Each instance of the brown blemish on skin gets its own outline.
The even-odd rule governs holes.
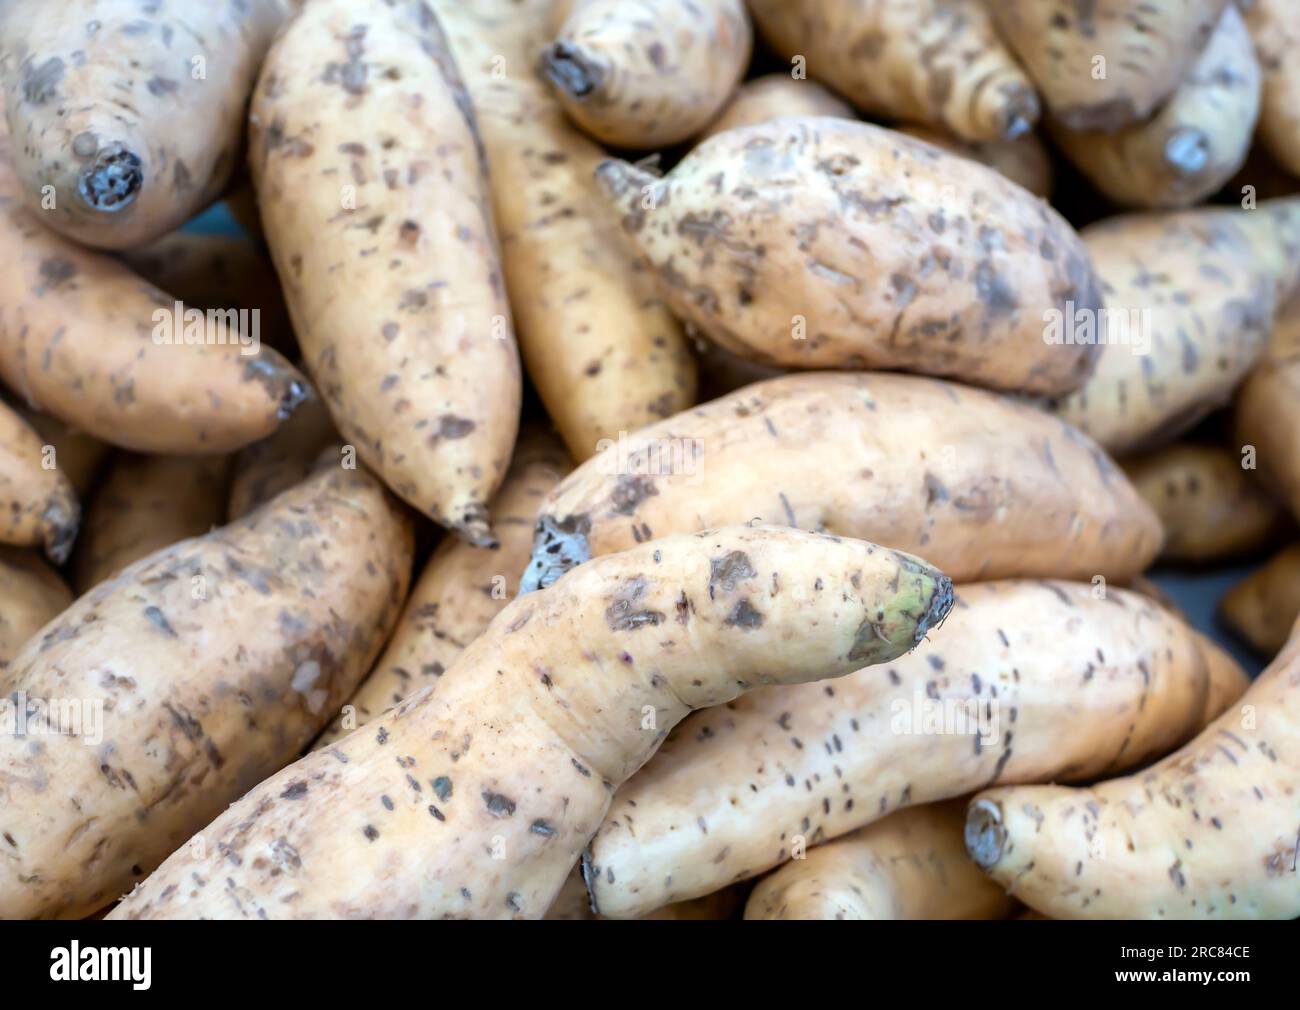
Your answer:
[[[716,598],[716,594],[720,589],[725,595],[733,592],[741,581],[753,577],[757,574],[748,555],[740,551],[733,551],[721,557],[710,559],[710,569],[709,592],[710,599]]]
[[[752,606],[748,598],[743,598],[736,604],[731,613],[723,623],[729,627],[738,627],[744,630],[753,630],[761,627],[763,623],[763,615]]]
[[[23,96],[28,103],[38,106],[42,105],[57,95],[59,84],[64,77],[65,65],[63,60],[57,57],[52,57],[36,68],[30,63],[26,66],[22,84]]]
[[[647,609],[637,610],[637,604],[645,594],[647,586],[646,580],[639,575],[623,582],[615,594],[610,605],[605,612],[605,619],[608,627],[614,631],[632,631],[647,626],[657,626],[665,620],[665,615],[661,612]]]
[[[512,817],[516,810],[516,802],[502,794],[492,792],[488,790],[483,790],[482,797],[486,808],[492,816],[501,819]]]

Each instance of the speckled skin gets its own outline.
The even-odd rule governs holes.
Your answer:
[[[680,324],[671,314],[594,182],[595,169],[606,153],[569,124],[549,88],[535,74],[535,62],[547,28],[548,0],[478,0],[472,5],[453,0],[436,3],[473,97],[489,162],[504,268],[524,360],[530,377],[574,460],[581,461],[594,454],[601,439],[633,431],[694,404],[697,371]]]
[[[1122,466],[1133,485],[1156,513],[1165,529],[1165,542],[1160,556],[1163,561],[1182,563],[1230,562],[1260,550],[1282,529],[1285,512],[1279,503],[1243,465],[1242,455],[1217,446],[1181,442],[1152,453],[1127,460]]]
[[[804,859],[788,862],[757,885],[746,905],[745,918],[760,920],[838,920],[995,919],[1007,917],[1014,903],[1000,887],[989,880],[967,856],[963,841],[966,802],[959,800],[908,809],[823,846],[812,849]]]
[[[1160,548],[1160,524],[1113,463],[1085,437],[1037,410],[979,390],[917,376],[825,374],[790,375],[747,387],[635,434],[626,441],[626,473],[620,473],[617,445],[577,469],[556,488],[542,508],[528,583],[544,583],[555,556],[549,553],[552,530],[570,530],[569,540],[589,556],[608,554],[652,538],[754,519],[868,539],[930,558],[960,582],[1025,575],[1089,579],[1098,574],[1121,584],[1147,567]],[[648,475],[647,451],[659,452],[659,475]],[[814,450],[832,432],[835,444],[825,452]],[[680,447],[681,460],[664,465],[671,448]]]
[[[8,4],[8,16],[0,18],[0,44],[9,53],[3,68],[3,85],[24,199],[45,224],[86,245],[115,249],[134,248],[175,230],[219,195],[239,162],[248,95],[271,38],[296,0],[150,0],[45,0],[35,4]],[[42,208],[43,187],[54,186],[55,207]]]
[[[1300,175],[1300,66],[1294,55],[1300,48],[1300,27],[1290,0],[1254,0],[1246,12],[1246,19],[1264,74],[1263,98],[1259,127],[1260,142],[1293,175]]]
[[[1092,370],[1096,346],[1047,344],[1043,313],[1072,301],[1080,307],[1100,306],[1100,294],[1086,251],[1072,228],[1046,204],[988,168],[888,129],[831,117],[792,117],[731,131],[699,145],[662,180],[620,160],[603,162],[597,175],[623,214],[624,228],[649,262],[669,303],[678,314],[725,348],[764,363],[808,368],[899,369],[949,376],[1000,389],[1061,393],[1078,387]]]
[[[829,84],[867,114],[941,127],[966,140],[979,141],[1019,137],[1038,120],[1039,104],[1032,84],[998,37],[982,0],[748,0],[749,8],[768,43],[783,57],[804,56],[808,74]]]
[[[408,599],[396,627],[375,667],[346,704],[354,707],[352,729],[363,725],[427,685],[434,685],[513,597],[518,579],[528,561],[535,520],[544,498],[572,466],[559,442],[541,428],[522,430],[511,467],[491,506],[492,523],[501,545],[493,552],[451,538],[441,542],[427,562]],[[341,716],[316,740],[315,749],[332,745],[346,733]]]
[[[46,469],[45,442],[15,411],[0,403],[0,543],[21,546],[42,546],[49,559],[61,565],[70,554],[77,534],[80,517],[80,507],[76,493],[67,478],[57,467]]]
[[[251,104],[250,161],[265,230],[305,360],[342,436],[399,496],[430,518],[480,546],[494,543],[486,505],[503,477],[516,434],[521,396],[520,368],[493,224],[486,164],[470,101],[437,19],[422,1],[316,0],[295,16],[277,38],[267,57]]]
[[[244,449],[235,458],[231,471],[226,513],[229,520],[240,518],[306,478],[313,468],[318,456],[325,448],[340,441],[327,407],[315,391],[309,389],[309,395],[294,414],[275,434]],[[338,459],[342,463],[342,450],[340,446]]]
[[[1118,455],[1150,450],[1172,442],[1213,410],[1223,406],[1264,351],[1283,284],[1280,264],[1269,260],[1254,241],[1265,225],[1265,203],[1256,212],[1212,208],[1111,218],[1083,230],[1083,237],[1101,278],[1108,309],[1147,314],[1150,325],[1150,353],[1142,356],[1120,342],[1105,346],[1095,373],[1082,388],[1055,403],[1057,413]]]
[[[748,889],[744,883],[728,887],[702,897],[669,905],[640,917],[645,920],[696,921],[714,921],[730,919],[735,911],[743,905]],[[602,919],[591,911],[587,888],[579,867],[567,877],[561,890],[543,918],[547,920],[580,921],[594,921]]]
[[[968,794],[994,782],[1082,781],[1142,764],[1184,741],[1202,726],[1210,672],[1191,628],[1139,594],[1108,588],[1106,600],[1094,599],[1091,585],[1069,583],[993,582],[961,587],[947,622],[913,653],[881,668],[863,669],[836,683],[766,689],[684,721],[649,764],[618,792],[583,861],[594,904],[603,915],[625,919],[763,872],[789,859],[797,835],[810,847],[866,825],[897,809]],[[897,705],[916,710],[919,699],[977,701],[998,716],[996,739],[981,743],[973,732],[905,732],[922,714],[896,725]]]
[[[72,582],[79,596],[119,572],[131,563],[175,543],[204,534],[226,521],[226,487],[231,457],[179,457],[120,454],[115,457],[88,503],[72,564]]]
[[[1277,316],[1264,356],[1238,392],[1235,405],[1235,431],[1239,445],[1255,447],[1259,476],[1282,498],[1296,518],[1300,519],[1300,423],[1300,298],[1293,298]]]
[[[275,351],[262,346],[257,354],[246,354],[223,320],[209,336],[225,343],[155,343],[155,310],[174,313],[175,298],[150,285],[113,257],[85,249],[57,234],[21,202],[9,158],[9,139],[0,135],[0,255],[7,267],[0,274],[0,379],[29,405],[113,444],[140,452],[187,454],[226,453],[271,433],[298,405],[306,387],[305,379]]]
[[[24,689],[32,699],[72,698],[103,701],[102,742],[95,746],[69,734],[0,737],[0,828],[8,845],[0,867],[0,918],[75,917],[91,913],[128,889],[219,812],[296,755],[363,676],[395,621],[408,584],[413,542],[409,516],[367,471],[327,469],[243,520],[143,559],[81,598],[14,658],[4,679],[9,691]]]
[[[1242,166],[1250,149],[1260,110],[1262,74],[1249,33],[1237,8],[1229,3],[1209,41],[1175,91],[1151,119],[1111,132],[1075,131],[1049,118],[1053,139],[1076,166],[1109,198],[1124,206],[1148,208],[1191,207],[1216,193]]]
[[[1043,785],[995,789],[977,795],[967,815],[967,846],[978,862],[1016,897],[1052,918],[1257,918],[1290,919],[1300,915],[1300,878],[1293,869],[1300,812],[1300,637],[1294,631],[1289,645],[1236,703],[1189,744],[1144,772],[1079,789]]]
[[[851,106],[828,89],[810,79],[796,79],[785,73],[773,73],[741,83],[722,110],[708,125],[701,135],[701,141],[728,130],[762,123],[785,116],[829,116],[856,119],[857,115]]]
[[[987,5],[1004,38],[1028,72],[1052,113],[1071,129],[1112,131],[1149,117],[1173,93],[1195,62],[1229,0],[1163,0],[1159,3],[1136,4],[1130,0],[998,0]],[[1094,58],[1105,56],[1105,76],[1094,78]]]
[[[1279,553],[1236,585],[1221,599],[1218,610],[1219,618],[1258,651],[1271,657],[1285,646],[1291,629],[1300,615],[1300,544],[1294,544]]]
[[[73,595],[58,574],[33,551],[0,546],[0,692],[7,696],[6,683],[7,669],[14,656],[33,635],[73,603]]]
[[[656,149],[682,142],[697,134],[721,110],[744,74],[752,51],[753,34],[743,0],[576,0],[557,34],[541,52],[538,64],[568,116],[588,134],[613,148]]]
[[[1055,172],[1051,154],[1038,134],[1031,132],[1015,139],[978,142],[966,142],[935,129],[915,126],[902,126],[898,131],[939,147],[951,153],[986,165],[1036,196],[1048,200],[1054,186]]]
[[[202,832],[210,845],[204,861],[179,852],[117,908],[110,917],[322,918],[327,917],[542,917],[604,814],[615,788],[647,760],[670,728],[693,709],[726,702],[755,685],[841,675],[867,662],[886,662],[908,651],[948,609],[952,586],[937,571],[917,559],[865,543],[770,527],[732,527],[696,535],[671,537],[580,567],[548,590],[512,601],[441,680],[326,750],[316,751],[258,786]]]
[[[52,416],[33,409],[20,402],[8,402],[10,406],[36,431],[43,443],[54,447],[57,466],[71,484],[78,497],[83,498],[89,493],[112,452],[111,446]]]

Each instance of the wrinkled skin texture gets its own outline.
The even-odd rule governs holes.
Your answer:
[[[1260,110],[1262,74],[1249,33],[1236,6],[1227,6],[1212,37],[1172,96],[1151,119],[1111,133],[1094,131],[1078,132],[1051,120],[1053,138],[1071,160],[1104,194],[1121,205],[1148,208],[1187,207],[1201,202],[1218,191],[1241,168],[1249,151]]]
[[[1300,175],[1300,65],[1294,56],[1300,48],[1300,29],[1291,0],[1253,0],[1245,16],[1265,75],[1259,134],[1261,142],[1292,175]]]
[[[41,732],[0,738],[0,831],[13,840],[0,864],[0,918],[77,917],[93,912],[123,893],[229,804],[296,756],[363,676],[396,619],[409,579],[413,539],[409,516],[367,471],[330,468],[241,521],[150,555],[81,598],[13,658],[4,683],[34,700],[76,699],[102,704],[101,734],[92,721],[77,734]]]
[[[695,403],[696,368],[680,324],[671,314],[596,185],[594,171],[606,153],[569,124],[550,89],[535,73],[536,55],[546,38],[546,0],[480,0],[472,5],[451,0],[436,3],[474,102],[491,169],[495,216],[501,239],[503,264],[523,357],[530,377],[574,460],[581,461],[596,453],[599,442],[664,418]]]
[[[969,142],[1013,138],[1030,130],[1038,119],[1039,107],[1035,89],[995,32],[982,0],[749,0],[749,7],[764,38],[783,58],[805,57],[807,74],[826,83],[871,115],[940,127]]]
[[[198,862],[180,852],[115,909],[111,917],[266,917],[539,918],[544,915],[608,806],[613,791],[650,757],[668,730],[692,709],[722,703],[759,684],[842,675],[862,663],[885,662],[908,651],[947,610],[952,598],[949,581],[920,560],[865,543],[770,527],[733,527],[697,535],[667,538],[579,568],[548,590],[512,602],[441,680],[326,750],[316,751],[256,788],[206,829],[208,860]]]
[[[1107,311],[1099,338],[1106,341],[1096,372],[1079,390],[1054,404],[1057,413],[1118,455],[1154,449],[1171,442],[1225,402],[1265,350],[1280,294],[1290,289],[1295,263],[1271,233],[1266,203],[1255,212],[1212,208],[1111,218],[1085,229],[1082,234],[1102,282]],[[1149,340],[1149,353],[1138,352]]]
[[[856,119],[856,114],[850,105],[816,82],[808,79],[796,79],[784,73],[773,73],[745,82],[738,87],[730,100],[701,136],[701,141],[728,130],[754,125],[787,116],[827,116]]]
[[[397,625],[374,669],[346,704],[354,709],[335,720],[314,744],[315,750],[329,745],[426,686],[435,685],[470,643],[477,639],[510,600],[529,556],[535,519],[545,497],[571,466],[562,448],[547,432],[525,429],[521,435],[510,470],[491,506],[492,522],[501,544],[495,551],[476,547],[454,539],[445,540],[436,548],[412,590]]]
[[[1285,512],[1275,498],[1244,468],[1242,456],[1216,446],[1192,443],[1181,443],[1125,461],[1123,467],[1134,487],[1158,515],[1166,535],[1160,558],[1166,562],[1185,563],[1229,562],[1260,550],[1281,530]]]
[[[1192,628],[1142,596],[1110,587],[1104,600],[1095,599],[1091,584],[992,581],[961,587],[949,618],[915,652],[881,668],[862,669],[839,682],[764,689],[683,722],[651,762],[620,790],[583,860],[595,907],[604,915],[623,919],[763,872],[789,859],[798,844],[810,847],[879,820],[892,811],[973,792],[994,782],[1084,781],[1140,765],[1184,741],[1203,726],[1211,673]]]
[[[1300,413],[1300,299],[1293,298],[1278,315],[1264,356],[1237,394],[1235,409],[1235,430],[1240,446],[1254,446],[1259,475],[1289,507],[1293,516],[1300,520]]]
[[[966,845],[974,858],[1016,897],[1052,918],[1251,918],[1290,919],[1300,915],[1300,877],[1292,870],[1300,810],[1300,640],[1293,630],[1291,642],[1239,700],[1186,746],[1144,772],[1078,789],[1044,785],[994,789],[977,795],[968,812]]]
[[[226,486],[230,457],[179,457],[116,455],[88,504],[72,565],[74,586],[81,595],[139,559],[178,542],[204,534],[225,521]]]
[[[52,561],[59,565],[68,558],[76,538],[80,519],[80,507],[75,490],[57,465],[57,448],[53,457],[55,466],[47,469],[46,442],[12,409],[0,403],[0,543],[19,546],[41,546]]]
[[[135,248],[176,229],[220,194],[240,160],[247,99],[271,38],[297,0],[243,0],[239,2],[160,0],[144,4],[127,0],[44,0],[33,4],[11,3],[0,23],[0,41],[8,54],[3,70],[3,85],[23,197],[45,224],[82,243],[103,248]],[[52,186],[53,207],[45,197]]]
[[[226,515],[231,520],[240,518],[307,477],[322,450],[340,441],[327,407],[313,389],[296,412],[270,437],[247,447],[236,456],[232,469]],[[340,462],[344,462],[342,454],[345,450],[340,449]]]
[[[553,88],[567,115],[588,134],[611,147],[654,149],[682,142],[698,133],[727,101],[745,72],[752,48],[752,30],[742,0],[576,0],[554,39],[540,54],[540,69]]]
[[[541,510],[526,587],[544,585],[575,563],[657,537],[754,519],[867,539],[930,558],[959,582],[1016,576],[1103,577],[1121,584],[1147,568],[1161,545],[1159,522],[1107,456],[1077,431],[1030,407],[985,392],[935,380],[903,375],[796,374],[753,385],[644,430],[585,464],[559,484]],[[833,431],[834,446],[823,441]]]
[[[1131,0],[998,0],[987,5],[1004,38],[1021,62],[1054,115],[1070,129],[1112,131],[1147,118],[1172,95],[1211,36],[1228,0],[1163,0],[1159,3],[1134,4]],[[1097,57],[1105,59],[1103,75]]]
[[[1220,619],[1259,652],[1270,657],[1276,655],[1286,644],[1291,629],[1300,615],[1300,543],[1283,550],[1232,588],[1220,601],[1218,611]]]
[[[1100,292],[1085,250],[1074,230],[1048,206],[993,170],[896,132],[842,119],[794,117],[734,130],[706,140],[661,180],[623,161],[606,161],[597,173],[609,196],[624,211],[623,226],[650,264],[672,309],[726,349],[766,364],[808,368],[899,369],[949,376],[1000,389],[1063,393],[1079,386],[1092,370],[1096,346],[1049,344],[1044,338],[1044,312],[1100,306]]]
[[[71,605],[73,596],[58,574],[33,551],[0,546],[0,691],[7,695],[6,685],[7,669],[12,659],[32,636]]]
[[[348,0],[316,0],[291,21],[268,53],[251,106],[250,161],[265,230],[308,368],[343,437],[398,495],[422,513],[481,547],[494,543],[486,505],[505,473],[517,429],[521,392],[520,370],[492,219],[485,158],[468,96],[437,20],[421,0],[358,6]]]
[[[952,801],[904,810],[828,844],[812,849],[804,859],[789,862],[759,883],[746,904],[745,919],[818,920],[981,919],[1005,918],[1014,904],[1001,887],[991,882],[967,856],[963,842],[965,801]]]
[[[1047,199],[1052,192],[1055,172],[1051,156],[1041,138],[1035,133],[1028,133],[1013,140],[997,140],[981,142],[964,142],[938,130],[924,127],[904,126],[898,131],[939,147],[951,153],[986,165],[1036,196]]]

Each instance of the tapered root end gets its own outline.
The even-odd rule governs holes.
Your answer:
[[[544,50],[540,58],[540,69],[545,78],[559,91],[571,100],[581,102],[602,86],[606,75],[602,67],[589,58],[582,49],[564,41],[557,41]]]
[[[1001,137],[1009,141],[1019,139],[1032,131],[1038,122],[1041,114],[1041,107],[1037,95],[1032,88],[1016,87],[1007,92],[998,116]]]
[[[1173,132],[1167,140],[1164,149],[1164,158],[1167,164],[1183,177],[1195,177],[1205,170],[1210,160],[1210,139],[1201,129],[1193,127],[1183,127]]]
[[[45,532],[44,537],[44,546],[45,552],[50,561],[57,565],[63,565],[70,556],[78,534],[80,515],[80,510],[76,503],[57,500],[50,503],[43,515]]]
[[[78,181],[78,190],[85,204],[94,211],[105,213],[115,213],[129,207],[143,187],[144,179],[143,163],[137,154],[117,143],[102,146],[97,152],[92,163],[81,175]]]
[[[937,579],[928,605],[917,626],[914,642],[918,643],[923,640],[930,629],[939,626],[950,611],[954,601],[953,584],[947,576],[940,574]]]
[[[463,509],[459,518],[451,522],[449,526],[463,542],[475,547],[492,550],[497,550],[501,545],[491,525],[488,509],[482,503],[472,503]]]
[[[537,522],[531,559],[520,581],[519,596],[548,587],[568,571],[590,559],[591,551],[589,539],[590,521],[586,515],[568,516],[562,519],[543,514]]]
[[[995,801],[977,800],[968,808],[964,834],[966,849],[971,858],[983,869],[990,869],[1000,861],[1007,838],[1001,806]]]
[[[243,369],[244,381],[255,381],[261,383],[275,405],[275,417],[281,421],[286,420],[305,402],[314,395],[311,386],[300,373],[276,353],[263,349],[261,354],[247,359]]]
[[[652,187],[661,181],[657,176],[633,164],[617,159],[605,159],[596,167],[596,180],[603,190],[612,200],[619,201],[625,198],[640,203],[647,187]]]
[[[592,853],[589,845],[583,852],[580,863],[580,868],[584,884],[587,891],[589,907],[593,916],[599,916],[600,913],[595,894],[593,883]]]

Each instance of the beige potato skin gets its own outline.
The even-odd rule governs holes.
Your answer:
[[[492,218],[484,155],[468,96],[432,9],[417,0],[357,7],[351,0],[315,0],[290,21],[267,56],[251,106],[250,161],[264,227],[307,366],[343,437],[398,495],[425,515],[481,547],[494,543],[486,505],[505,473],[519,420],[521,377]]]
[[[1264,355],[1237,394],[1234,411],[1234,423],[1237,440],[1243,448],[1253,446],[1259,476],[1288,506],[1293,516],[1300,520],[1300,428],[1300,298],[1294,297],[1277,315]]]
[[[672,309],[722,347],[762,363],[804,368],[901,369],[954,377],[999,389],[1061,393],[1080,386],[1092,369],[1097,347],[1047,344],[1043,313],[1070,303],[1099,307],[1100,292],[1085,250],[1074,230],[1048,206],[987,167],[871,124],[826,117],[792,117],[731,131],[699,145],[662,180],[620,160],[603,162],[597,173],[612,201],[624,211],[623,226],[650,264]]]
[[[73,595],[59,575],[33,551],[0,546],[0,689],[7,697],[7,668],[12,660],[31,637],[73,603]]]
[[[1210,673],[1192,628],[1140,595],[1108,587],[1106,599],[1095,599],[1091,584],[1012,581],[963,585],[948,619],[915,652],[880,669],[864,669],[837,682],[762,690],[684,721],[648,765],[620,789],[583,859],[594,905],[602,915],[623,919],[761,873],[787,860],[800,837],[809,848],[876,821],[892,811],[971,793],[994,782],[1081,781],[1140,765],[1186,740],[1202,726]],[[945,705],[981,705],[988,727],[949,720],[947,733],[926,732],[925,700]]]
[[[65,475],[57,466],[46,469],[45,441],[14,411],[0,402],[0,544],[42,547],[47,557],[56,564],[62,564],[70,554],[77,535],[81,512],[76,493]]]
[[[227,479],[230,457],[176,457],[118,454],[88,504],[72,566],[72,581],[79,595],[114,576],[135,561],[178,542],[204,534],[225,521]]]
[[[0,918],[77,917],[93,912],[124,892],[233,801],[296,756],[363,676],[395,621],[409,581],[413,542],[409,516],[368,471],[329,468],[241,521],[148,556],[81,598],[13,659],[5,684],[36,699],[75,698],[103,704],[102,743],[67,735],[44,735],[36,752],[28,739],[0,737],[0,779],[7,784],[0,828],[13,841],[0,868]],[[188,848],[178,857],[196,870]]]
[[[703,897],[669,905],[641,916],[642,920],[697,921],[716,921],[730,919],[735,911],[743,905],[747,888],[743,884],[725,888]],[[592,913],[587,889],[580,870],[576,868],[566,879],[562,888],[543,918],[547,920],[580,921],[596,921],[602,918]]]
[[[754,39],[743,0],[576,0],[554,38],[541,52],[539,66],[569,118],[595,139],[617,148],[650,149],[673,145],[694,136],[716,115],[734,91],[748,65]]]
[[[46,0],[37,4],[9,5],[10,15],[0,20],[0,40],[8,55],[2,78],[23,198],[45,224],[86,245],[115,249],[134,248],[175,230],[220,194],[240,160],[247,99],[271,38],[297,0],[250,0],[240,3],[169,0],[146,4],[124,0]],[[45,199],[47,187],[53,187],[54,207]]]
[[[315,749],[331,745],[352,730],[367,723],[427,685],[436,684],[469,644],[478,638],[512,598],[518,579],[528,562],[535,519],[545,497],[571,466],[561,445],[541,429],[522,432],[510,470],[491,506],[492,521],[501,545],[494,551],[476,547],[455,539],[444,540],[435,549],[414,586],[385,650],[366,679],[347,702],[347,707],[314,744]]]
[[[1173,94],[1151,119],[1111,132],[1073,130],[1048,117],[1053,139],[1079,169],[1109,198],[1124,206],[1148,208],[1184,208],[1201,202],[1221,189],[1242,166],[1249,152],[1260,110],[1263,77],[1250,36],[1237,6],[1226,6],[1213,35]]]
[[[309,387],[308,395],[294,414],[270,437],[248,446],[237,455],[232,465],[226,513],[231,521],[242,517],[282,492],[304,480],[311,472],[321,451],[340,441],[327,407],[317,393]],[[344,460],[345,451],[340,445],[338,462],[355,462],[355,458]]]
[[[1123,462],[1122,467],[1137,491],[1156,513],[1166,533],[1161,560],[1184,563],[1202,563],[1233,560],[1262,549],[1281,528],[1286,514],[1276,499],[1265,490],[1243,466],[1243,457],[1215,445],[1180,443]]]
[[[788,116],[828,116],[856,119],[856,113],[849,104],[815,81],[804,78],[796,79],[785,73],[771,73],[741,84],[716,118],[711,121],[701,135],[701,141],[729,130],[762,123]]]
[[[960,800],[906,809],[830,843],[813,849],[802,859],[789,861],[758,884],[746,904],[745,919],[774,920],[998,919],[1006,917],[1014,904],[1001,887],[992,883],[967,856],[963,841],[966,802]]]
[[[1300,914],[1300,883],[1293,869],[1300,802],[1300,636],[1293,634],[1289,644],[1242,698],[1188,744],[1146,771],[1079,789],[1042,785],[993,789],[975,796],[967,815],[967,847],[976,861],[1014,896],[1052,918],[1252,918],[1291,919]]]
[[[1300,48],[1300,28],[1289,0],[1254,0],[1246,10],[1246,19],[1265,75],[1259,133],[1261,144],[1293,175],[1300,175],[1300,68],[1294,56]]]
[[[1039,135],[1031,132],[1012,140],[998,140],[979,142],[965,142],[934,128],[914,126],[901,126],[899,132],[934,145],[952,153],[986,165],[1036,196],[1046,199],[1050,196],[1054,186],[1055,171],[1051,156]]]
[[[1000,39],[981,0],[748,0],[750,11],[767,42],[785,59],[805,58],[807,73],[825,82],[868,114],[942,127],[964,139],[978,141],[1018,137],[1033,127],[1040,113],[1035,88]]]
[[[1150,117],[1178,88],[1212,34],[1229,0],[1173,0],[1137,5],[1130,0],[1097,0],[1082,5],[1070,0],[998,0],[987,5],[1003,37],[1027,71],[1052,113],[1070,129],[1113,131]],[[1104,75],[1095,60],[1105,58]]]
[[[639,432],[574,471],[554,489],[539,514],[533,557],[524,581],[528,589],[547,584],[572,564],[658,537],[754,519],[872,540],[930,558],[960,582],[1017,576],[1051,576],[1123,583],[1146,568],[1160,548],[1159,521],[1111,461],[1086,438],[1039,411],[996,395],[936,380],[908,376],[819,373],[786,376],[758,383]],[[832,432],[836,447],[825,454],[814,450]]]
[[[87,497],[113,450],[109,445],[50,415],[32,409],[19,402],[9,402],[10,406],[34,429],[45,444],[53,447],[56,466],[69,481],[79,499]]]
[[[871,545],[780,528],[733,527],[694,536],[670,537],[582,567],[544,592],[514,600],[439,681],[325,751],[317,751],[263,783],[203,831],[210,857],[205,863],[180,852],[118,906],[111,917],[264,917],[539,918],[545,914],[607,808],[613,790],[649,758],[669,728],[694,708],[722,703],[759,684],[840,675],[865,662],[884,661],[908,651],[949,608],[952,587],[946,578],[920,560]],[[241,857],[238,867],[216,853],[228,845]],[[296,854],[289,865],[273,856],[287,846]]]
[[[1286,644],[1291,629],[1300,615],[1300,543],[1283,550],[1232,588],[1220,601],[1218,612],[1220,618],[1255,649],[1269,656],[1276,655]]]
[[[1148,451],[1170,443],[1227,400],[1264,351],[1280,295],[1289,289],[1292,266],[1280,252],[1264,218],[1270,205],[1261,203],[1258,210],[1247,212],[1217,208],[1116,217],[1085,228],[1082,235],[1100,276],[1108,310],[1106,344],[1094,375],[1078,390],[1056,402],[1055,411],[1117,455]],[[1129,325],[1129,332],[1115,335],[1112,316]],[[1149,335],[1149,354],[1134,353]]]
[[[595,183],[595,169],[606,153],[569,124],[550,89],[535,75],[536,56],[546,36],[548,5],[544,0],[480,0],[473,5],[441,0],[434,5],[442,18],[473,99],[488,157],[506,280],[527,372],[575,461],[594,455],[601,439],[617,437],[691,406],[695,402],[696,368],[680,324],[670,312]]]

